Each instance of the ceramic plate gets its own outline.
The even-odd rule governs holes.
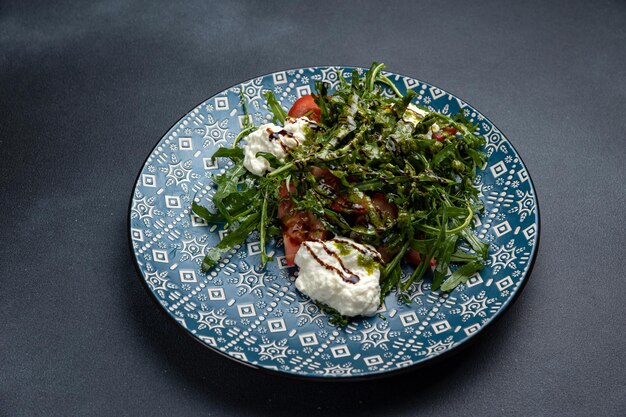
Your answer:
[[[225,171],[231,162],[221,158],[212,163],[211,156],[218,147],[230,144],[242,128],[243,114],[239,101],[242,89],[248,102],[251,117],[257,126],[271,119],[261,94],[269,90],[273,91],[287,110],[298,97],[311,93],[315,80],[322,80],[334,87],[338,84],[337,70],[350,79],[353,67],[312,67],[276,72],[241,83],[217,94],[190,111],[161,138],[141,168],[132,196],[129,215],[130,241],[141,278],[161,307],[189,334],[208,347],[234,360],[260,369],[309,378],[360,378],[391,373],[424,364],[453,351],[475,337],[513,302],[528,278],[537,250],[539,231],[539,216],[535,191],[523,162],[506,137],[481,113],[454,95],[420,80],[391,73],[386,73],[401,92],[412,89],[418,93],[418,103],[445,114],[461,112],[477,125],[487,141],[488,162],[478,174],[475,184],[486,207],[484,213],[476,217],[476,234],[491,244],[487,267],[450,293],[432,292],[428,278],[413,285],[410,305],[399,300],[394,292],[387,297],[377,316],[357,319],[345,327],[334,327],[320,309],[295,289],[295,269],[285,265],[281,240],[273,241],[267,246],[275,260],[260,269],[260,247],[257,234],[251,235],[246,243],[235,248],[208,274],[201,273],[200,264],[206,250],[222,238],[221,226],[207,224],[191,212],[192,199],[210,207],[214,191],[212,177]]]

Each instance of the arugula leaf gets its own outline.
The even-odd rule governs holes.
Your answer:
[[[392,289],[400,284],[401,276],[401,262],[407,252],[410,244],[406,242],[398,253],[394,257],[390,263],[384,268],[381,280],[381,303],[384,298]]]
[[[401,290],[406,291],[415,280],[421,278],[430,264],[431,259],[439,255],[441,249],[441,245],[445,242],[447,234],[446,235],[448,219],[445,205],[441,209],[441,221],[438,217],[437,220],[440,224],[438,230],[434,228],[437,233],[437,237],[435,241],[425,254],[427,255],[422,257],[421,262],[403,286]]]
[[[378,63],[374,62],[369,69],[366,74],[365,80],[365,84],[368,91],[373,91],[374,85],[380,71],[386,67],[383,63]]]
[[[258,157],[262,157],[267,160],[270,164],[271,167],[275,169],[279,167],[282,163],[280,162],[276,156],[268,152],[257,152],[255,156],[258,158]]]
[[[489,245],[478,238],[470,229],[465,229],[460,232],[465,239],[471,246],[473,250],[477,253],[484,259],[486,259],[488,255]]]
[[[266,189],[264,196],[262,206],[259,228],[260,232],[261,259],[262,266],[266,266],[265,265],[269,259],[266,253],[266,232],[267,234],[266,225],[268,222],[267,216],[268,206],[268,192]]]
[[[258,129],[254,126],[248,126],[250,127],[246,127],[236,136],[232,146],[234,149],[240,141],[251,133]]]
[[[247,189],[245,185],[239,187],[239,191],[230,193],[223,198],[222,203],[225,208],[235,221],[240,217],[243,212],[256,206],[258,202],[258,189],[251,187]]]
[[[287,117],[287,113],[282,107],[276,98],[273,92],[269,91],[264,94],[269,109],[272,113],[273,117],[272,121],[277,124],[284,125],[285,120]]]
[[[243,149],[235,147],[233,148],[220,147],[212,156],[212,161],[219,157],[229,158],[237,162],[243,160],[244,156]]]
[[[447,292],[452,290],[460,284],[465,283],[470,276],[484,268],[484,264],[480,261],[472,261],[462,266],[455,271],[445,280],[441,286],[441,291]]]
[[[244,130],[248,128],[254,127],[249,114],[246,97],[243,88],[241,88],[240,93],[240,101],[244,115],[243,121],[242,125],[243,125]]]
[[[255,212],[246,217],[234,230],[230,230],[218,244],[207,252],[201,266],[202,272],[206,272],[219,261],[223,254],[235,245],[244,243],[250,233],[256,229],[260,216],[260,212]]]
[[[410,104],[414,97],[417,97],[417,93],[413,90],[408,90],[405,96],[401,97],[401,101],[395,107],[394,105],[394,110],[396,113],[399,120],[401,120],[404,115],[409,104]]]
[[[223,174],[215,178],[215,182],[218,187],[213,197],[213,202],[221,215],[229,222],[234,221],[234,217],[229,211],[224,203],[224,199],[228,196],[239,191],[238,187],[240,179],[247,171],[243,165],[243,161],[241,161],[231,169],[227,171]]]
[[[398,97],[402,98],[403,96],[392,81],[386,76],[384,75],[379,75],[378,80],[379,81],[383,83],[392,89],[392,90]]]
[[[434,272],[432,287],[433,290],[437,290],[443,281],[448,271],[448,268],[452,254],[455,250],[457,245],[458,236],[454,234],[447,234],[442,243],[439,247],[437,253],[437,265]]]
[[[324,82],[320,81],[315,81],[315,88],[319,93],[313,96],[314,100],[320,109],[320,117],[322,122],[326,123],[331,117],[330,112],[328,101],[328,84]]]
[[[454,155],[457,145],[454,141],[445,146],[442,150],[435,154],[430,163],[431,166],[436,167],[447,158]]]
[[[227,220],[220,214],[218,213],[212,213],[206,208],[200,205],[193,201],[192,204],[192,211],[198,216],[202,218],[208,222],[223,222]]]
[[[450,260],[451,262],[460,263],[466,263],[471,262],[478,261],[482,260],[479,257],[463,251],[459,250],[456,251],[456,252],[451,255]]]

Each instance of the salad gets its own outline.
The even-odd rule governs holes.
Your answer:
[[[262,266],[272,259],[266,252],[266,243],[270,237],[283,238],[286,264],[300,266],[296,287],[338,317],[374,314],[388,293],[395,289],[406,299],[412,283],[425,277],[432,280],[432,290],[450,291],[484,267],[489,247],[473,233],[475,214],[484,209],[474,185],[477,170],[486,163],[486,155],[480,150],[485,142],[473,125],[460,114],[451,117],[415,105],[416,93],[410,89],[403,96],[383,72],[384,64],[374,63],[362,76],[355,70],[348,80],[338,73],[339,86],[331,93],[326,84],[316,81],[314,94],[300,97],[287,113],[270,91],[265,93],[267,107],[273,115],[272,122],[254,127],[248,118],[245,97],[240,100],[246,115],[243,129],[231,146],[219,148],[211,158],[229,158],[233,164],[226,172],[214,178],[216,188],[210,209],[196,200],[192,206],[193,213],[209,222],[223,224],[227,233],[216,246],[208,250],[202,264],[203,272],[209,271],[232,246],[243,243],[251,233],[257,231],[260,238]],[[410,276],[401,273],[404,262],[414,267]]]

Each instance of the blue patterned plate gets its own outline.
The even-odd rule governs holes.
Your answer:
[[[358,318],[346,327],[334,327],[319,308],[294,288],[295,270],[285,265],[281,240],[268,244],[268,252],[274,254],[274,261],[261,270],[258,236],[252,234],[246,243],[233,249],[209,274],[200,273],[200,264],[206,249],[216,244],[222,237],[220,226],[207,224],[190,211],[192,199],[209,206],[214,192],[212,176],[226,171],[230,163],[223,159],[212,162],[210,157],[218,147],[230,144],[242,128],[243,114],[239,101],[242,88],[248,101],[250,116],[257,125],[271,119],[261,94],[268,90],[273,91],[287,110],[298,97],[311,93],[314,80],[324,80],[334,88],[338,83],[337,70],[350,79],[353,68],[335,67],[312,67],[278,72],[250,80],[219,93],[190,111],[163,136],[148,157],[139,174],[133,193],[129,216],[131,245],[138,269],[148,289],[165,311],[191,335],[208,347],[237,361],[258,368],[302,377],[349,378],[386,374],[423,364],[452,351],[470,340],[506,310],[522,289],[530,273],[537,250],[539,231],[539,216],[535,191],[523,162],[507,139],[489,120],[465,102],[441,89],[413,78],[391,73],[386,73],[403,94],[408,88],[418,92],[418,103],[445,114],[461,112],[478,126],[487,141],[488,162],[478,176],[475,184],[486,207],[485,212],[476,218],[478,236],[491,244],[488,266],[449,294],[431,291],[429,279],[414,284],[410,304],[404,303],[393,293],[387,297],[377,316],[370,318]]]

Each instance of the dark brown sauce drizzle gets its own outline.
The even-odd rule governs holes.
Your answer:
[[[285,130],[286,129],[283,129],[277,132],[273,132],[271,128],[267,128],[267,132],[269,135],[269,140],[278,140],[279,143],[281,147],[285,152],[285,153],[289,153],[290,152],[290,148],[285,145],[282,140],[280,140],[281,136],[286,136],[290,138],[294,137],[293,133]]]
[[[345,274],[342,275],[343,280],[349,283],[355,283],[359,282],[360,278],[344,265],[340,257],[336,253],[329,249],[327,245],[323,241],[319,241],[323,248],[326,253],[336,259],[339,263]],[[346,279],[346,273],[348,276]]]
[[[294,136],[292,132],[287,131],[283,129],[277,132],[273,132],[269,127],[267,130],[269,134],[269,139],[272,140],[276,140],[280,139],[281,136],[287,136],[291,138],[295,137]]]
[[[320,130],[321,128],[316,122],[312,120],[307,117],[306,120],[307,123],[309,128],[310,129],[314,131]],[[287,121],[290,123],[296,123],[298,119],[297,118],[289,117],[288,116]]]
[[[301,245],[303,245],[315,260],[319,264],[325,268],[333,271],[337,272],[344,281],[348,283],[355,284],[359,281],[359,277],[350,272],[350,275],[345,272],[349,272],[343,265],[340,260],[340,263],[345,271],[343,271],[333,266],[326,263],[320,259],[308,245],[306,241]],[[330,253],[327,247],[322,243],[322,245],[327,253]]]

